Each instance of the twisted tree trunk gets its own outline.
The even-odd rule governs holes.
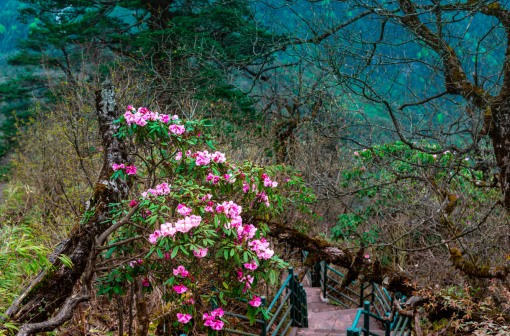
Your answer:
[[[43,271],[34,279],[26,289],[12,304],[4,314],[14,322],[23,323],[35,323],[44,321],[71,296],[75,285],[85,270],[92,247],[95,238],[110,227],[109,204],[117,202],[127,197],[129,189],[127,182],[123,180],[109,180],[113,172],[111,167],[115,163],[119,164],[128,162],[125,146],[121,139],[113,136],[119,132],[120,125],[114,122],[118,117],[118,111],[116,107],[114,86],[108,80],[102,84],[101,90],[96,92],[96,108],[99,127],[104,153],[104,159],[102,168],[92,194],[86,205],[86,210],[80,222],[76,224],[67,238],[59,244],[50,258],[54,268]],[[62,253],[72,260],[73,266],[69,267],[62,263],[58,258]]]

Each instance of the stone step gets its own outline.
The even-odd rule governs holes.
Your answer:
[[[333,305],[323,301],[321,297],[321,289],[316,287],[311,287],[306,276],[302,282],[307,295],[308,311],[308,328],[292,328],[291,332],[289,336],[346,336],[346,332],[347,328],[352,326],[354,320],[358,312],[358,309],[343,309],[343,307],[337,305]],[[385,332],[379,326],[375,319],[370,318],[370,331],[378,335],[383,336]],[[358,323],[358,329],[363,325],[363,316]]]

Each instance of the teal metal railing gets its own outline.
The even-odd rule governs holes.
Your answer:
[[[288,275],[274,298],[265,311],[270,318],[269,323],[263,316],[259,319],[255,319],[255,322],[260,325],[261,330],[259,336],[282,336],[286,334],[290,327],[308,328],[308,322],[307,299],[303,285],[299,283],[297,276],[294,274],[293,267],[288,267]],[[234,334],[238,334],[248,336],[258,336],[257,334],[250,333],[225,327],[225,331]],[[244,320],[250,320],[245,316],[229,312],[225,312],[226,315],[238,318]],[[262,307],[266,307],[266,297],[261,295]],[[216,309],[216,301],[211,299],[212,309]],[[247,303],[247,300],[241,299],[242,302]]]
[[[395,336],[404,336],[406,331],[410,326],[410,318],[395,314],[393,322],[383,321],[383,317],[386,317],[390,315],[393,303],[393,299],[384,287],[379,287],[376,283],[352,282],[343,289],[343,293],[338,289],[341,284],[337,279],[346,277],[342,273],[329,266],[323,261],[315,264],[311,272],[307,272],[306,276],[310,284],[315,287],[320,287],[322,292],[323,297],[331,300],[347,309],[354,308],[360,308],[354,321],[352,327],[347,329],[347,336],[359,336],[362,332],[364,336],[373,335],[378,335],[370,331],[369,319],[371,317],[382,322],[385,327],[385,336],[389,336],[393,334]],[[361,315],[363,315],[363,327],[357,328]],[[307,252],[302,251],[301,259],[303,263],[307,256]],[[395,299],[405,299],[400,293],[395,293]],[[373,307],[374,312],[371,312],[371,307]]]

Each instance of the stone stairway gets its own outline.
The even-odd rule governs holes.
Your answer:
[[[320,288],[310,287],[306,276],[303,283],[307,295],[308,315],[309,328],[294,328],[291,332],[290,336],[323,336],[327,335],[336,336],[346,336],[348,327],[351,327],[359,309],[342,309],[342,307],[324,302],[321,298],[321,293]],[[382,330],[374,319],[370,319],[370,331],[382,336],[384,335],[384,330]],[[363,324],[363,317],[361,317],[357,327],[360,328]]]

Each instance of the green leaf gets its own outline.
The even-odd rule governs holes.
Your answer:
[[[69,268],[72,269],[73,265],[73,263],[71,259],[66,255],[62,254],[57,258],[60,260]]]
[[[179,248],[179,246],[176,246],[173,250],[171,255],[171,259],[174,259],[176,256],[178,252]]]
[[[161,250],[159,249],[161,248],[157,248],[157,253],[160,258],[163,258],[163,255]]]
[[[167,280],[164,284],[165,285],[172,285],[175,280],[175,277],[171,277],[171,278]]]

